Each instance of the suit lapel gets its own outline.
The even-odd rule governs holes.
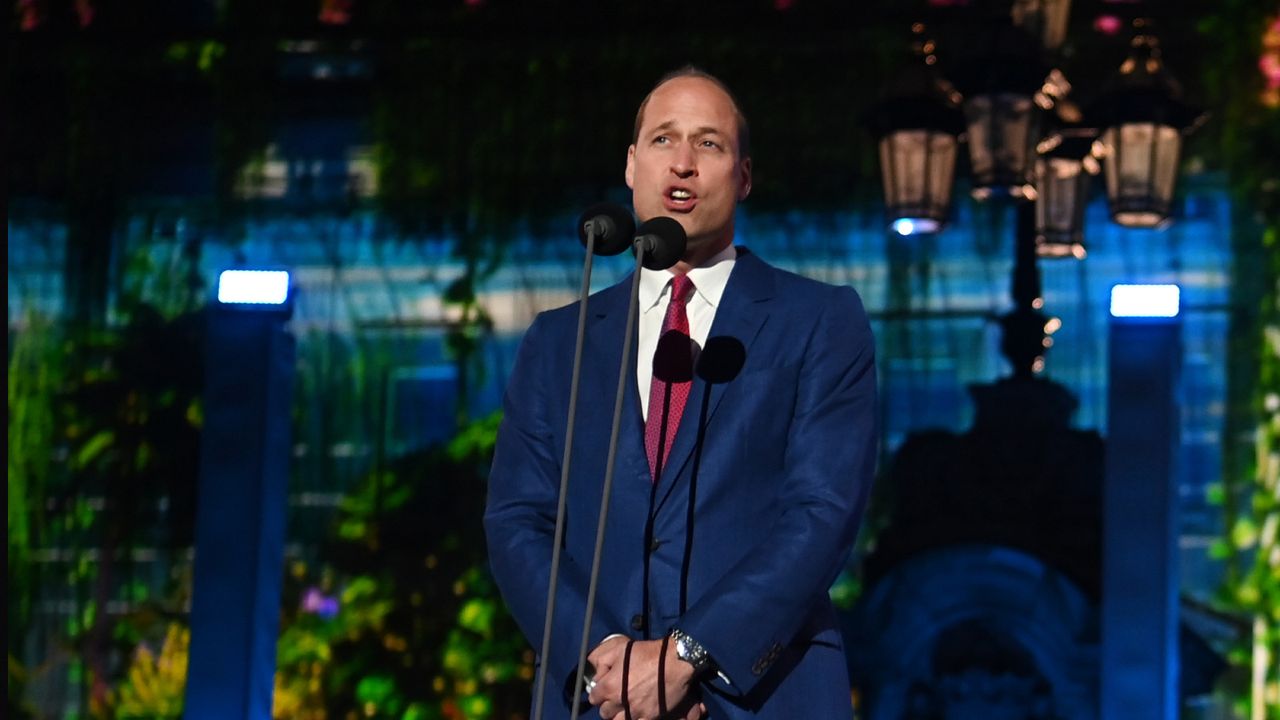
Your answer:
[[[774,270],[768,265],[744,248],[739,248],[739,254],[718,308],[708,338],[728,337],[740,340],[749,358],[755,340],[768,321],[770,300],[775,292]],[[695,378],[672,448],[671,457],[661,479],[659,497],[665,499],[669,493],[671,484],[692,456],[696,443],[700,423],[708,426],[726,394],[733,392],[734,382],[711,385],[699,378]],[[701,417],[704,399],[707,405],[706,418]]]
[[[628,274],[624,280],[591,298],[589,306],[589,322],[583,360],[583,383],[579,397],[579,423],[587,421],[595,425],[580,426],[583,436],[596,438],[602,443],[601,454],[606,452],[617,390],[618,376],[633,274]],[[632,361],[627,367],[619,436],[616,474],[620,478],[636,475],[642,478],[649,477],[648,461],[644,449],[644,429],[635,377],[635,365]],[[587,386],[587,378],[591,378],[591,385]]]

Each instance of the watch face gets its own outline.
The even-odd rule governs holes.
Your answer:
[[[689,663],[697,670],[701,670],[708,660],[706,651],[690,637],[679,630],[675,630],[672,634],[676,648],[676,654],[679,659]]]
[[[706,658],[705,653],[699,651],[700,649],[688,640],[684,640],[677,644],[677,655],[680,659],[693,665],[696,669],[700,668]]]

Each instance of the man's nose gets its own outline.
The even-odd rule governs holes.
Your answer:
[[[695,158],[692,147],[688,144],[683,144],[677,148],[672,158],[671,171],[677,176],[681,178],[686,178],[696,175],[697,171]]]

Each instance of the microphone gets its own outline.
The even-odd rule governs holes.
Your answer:
[[[678,221],[668,217],[658,217],[641,224],[633,244],[636,266],[632,275],[629,305],[627,312],[617,386],[596,531],[595,547],[589,576],[578,661],[578,668],[571,693],[574,704],[571,710],[570,720],[577,720],[580,709],[579,702],[584,688],[592,618],[599,580],[605,534],[615,472],[623,405],[627,387],[635,382],[632,360],[637,315],[639,286],[642,266],[654,270],[667,269],[680,261],[684,254],[687,242],[686,233]],[[548,612],[544,644],[549,642],[550,612]],[[562,536],[556,535],[557,552]],[[564,503],[562,485],[561,503]]]
[[[599,203],[589,208],[580,216],[578,224],[579,238],[586,250],[582,274],[564,446],[562,461],[546,609],[540,657],[546,659],[549,652],[554,614],[557,598],[557,583],[566,522],[567,492],[573,448],[590,282],[594,255],[617,255],[631,245],[636,231],[634,218],[627,209],[613,203]],[[547,677],[545,663],[540,666],[535,686],[534,720],[541,720],[543,714]],[[584,649],[580,666],[586,668]],[[581,686],[581,672],[576,681]]]
[[[638,228],[635,240],[635,250],[644,252],[643,266],[652,270],[662,270],[670,268],[683,258],[687,243],[687,235],[680,223],[671,217],[659,216],[646,221]]]
[[[584,247],[588,247],[590,236],[594,236],[595,243],[592,249],[594,254],[605,256],[618,255],[629,247],[636,231],[635,222],[631,213],[620,205],[605,202],[593,205],[581,215],[578,223],[580,240]]]

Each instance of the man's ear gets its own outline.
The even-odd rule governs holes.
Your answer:
[[[635,157],[636,146],[633,144],[628,147],[624,176],[627,188],[634,189]]]
[[[751,157],[742,159],[739,164],[740,182],[739,190],[737,199],[739,202],[745,200],[751,191],[752,185]]]

